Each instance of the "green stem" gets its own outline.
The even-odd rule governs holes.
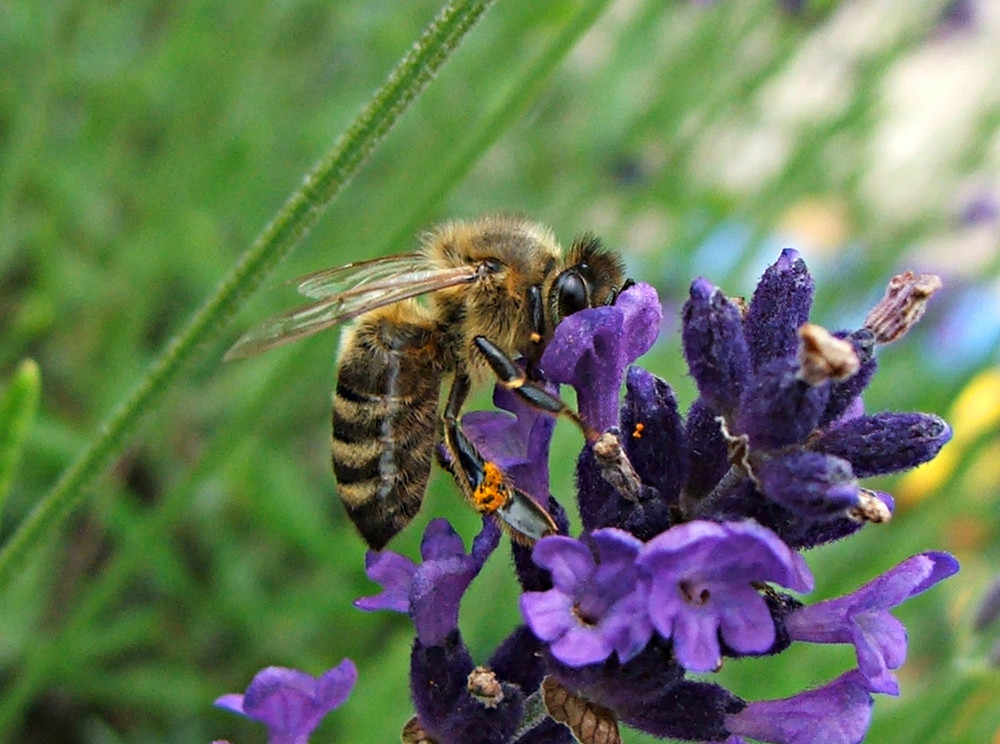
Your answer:
[[[26,360],[20,364],[0,398],[0,518],[3,511],[16,467],[22,453],[28,430],[34,418],[38,403],[40,384],[40,375],[38,365],[32,360]]]
[[[0,593],[5,589],[27,552],[60,526],[69,512],[82,500],[82,488],[102,471],[141,417],[151,410],[199,345],[222,329],[246,297],[253,292],[273,266],[298,242],[356,173],[374,149],[467,34],[494,0],[454,0],[443,8],[331,150],[307,175],[301,187],[292,195],[184,329],[175,336],[132,393],[100,428],[99,436],[62,475],[49,493],[37,504],[0,553]]]

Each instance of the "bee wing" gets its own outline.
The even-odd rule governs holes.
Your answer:
[[[479,275],[478,267],[470,265],[441,269],[426,269],[368,279],[359,286],[325,297],[313,303],[273,316],[252,328],[233,345],[225,355],[226,360],[245,358],[310,335],[350,320],[372,310],[410,298],[474,281]],[[339,277],[328,282],[325,278],[309,285],[310,291],[318,291],[316,287],[329,286],[343,282],[343,277]],[[334,269],[303,277],[303,282],[310,282],[319,275],[333,276],[340,270]]]
[[[338,267],[321,270],[295,279],[290,282],[296,284],[299,293],[311,298],[322,299],[331,297],[375,283],[395,277],[399,278],[428,269],[427,259],[423,254],[414,252],[383,257],[348,264]]]

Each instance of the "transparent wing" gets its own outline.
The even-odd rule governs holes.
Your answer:
[[[382,261],[389,263],[388,259],[379,259],[374,262],[364,262],[312,274],[300,280],[300,286],[305,283],[310,293],[332,291],[335,286],[342,286],[359,275],[363,277],[360,285],[355,282],[349,289],[323,297],[316,302],[273,316],[251,329],[234,344],[225,355],[226,360],[245,358],[348,321],[372,310],[410,298],[474,281],[480,273],[476,266],[464,266],[441,269],[425,269],[387,274],[381,267],[373,276],[368,265]],[[396,264],[398,272],[403,264]]]
[[[394,278],[403,279],[408,275],[428,269],[426,257],[420,253],[414,252],[377,258],[322,270],[292,280],[300,294],[317,299],[328,298],[361,288],[365,285],[377,283]]]

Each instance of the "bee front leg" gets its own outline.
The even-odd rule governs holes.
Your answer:
[[[483,336],[477,336],[473,341],[497,376],[499,383],[513,392],[535,408],[552,414],[565,416],[576,423],[584,434],[587,441],[593,443],[598,439],[600,433],[595,431],[584,422],[576,411],[569,407],[562,399],[546,390],[528,378],[527,374],[501,349]]]
[[[545,335],[545,326],[544,303],[540,286],[533,285],[528,288],[527,294],[529,314],[531,326],[531,332],[529,338],[531,344],[528,351],[525,374],[532,379],[537,379],[537,370],[544,348],[543,343]]]
[[[499,467],[494,463],[485,459],[463,432],[458,419],[461,408],[469,393],[470,383],[468,376],[461,371],[456,374],[444,412],[444,444],[451,458],[451,463],[442,463],[452,474],[461,489],[478,512],[493,515],[512,530],[513,537],[523,542],[532,542],[559,530],[549,514],[527,494],[509,484]]]

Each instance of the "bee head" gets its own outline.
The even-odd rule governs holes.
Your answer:
[[[618,255],[603,248],[599,239],[588,232],[575,241],[571,247],[568,260],[569,266],[560,273],[553,282],[548,297],[550,309],[556,322],[580,310],[605,304],[613,300],[623,283],[624,273],[623,262]]]

